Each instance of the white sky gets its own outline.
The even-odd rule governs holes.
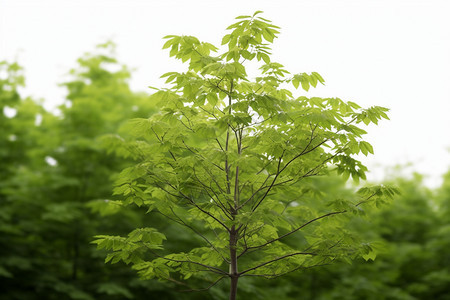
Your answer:
[[[162,37],[169,34],[193,35],[218,45],[228,25],[234,21],[234,17],[260,10],[265,12],[263,16],[282,28],[280,38],[275,41],[273,60],[281,63],[293,73],[317,71],[326,79],[326,85],[304,95],[338,97],[366,106],[379,105],[391,108],[390,119],[377,127],[370,127],[367,139],[374,147],[376,155],[362,159],[372,171],[368,179],[378,180],[382,178],[385,167],[413,162],[412,169],[428,175],[427,183],[433,187],[440,183],[440,175],[450,168],[450,14],[450,0],[379,0],[375,1],[355,0],[298,0],[294,1],[236,0],[219,1],[209,0],[167,0],[163,1],[113,0],[0,0],[0,59],[16,60],[26,68],[27,86],[23,94],[45,99],[48,109],[62,102],[65,91],[56,86],[84,52],[92,51],[95,45],[111,38],[118,44],[118,57],[124,64],[137,69],[130,84],[134,90],[148,91],[147,86],[161,86],[160,74],[180,69],[178,64],[168,57],[168,52],[160,50],[163,44]]]

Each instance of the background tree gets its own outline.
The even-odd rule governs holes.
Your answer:
[[[312,177],[335,172],[356,180],[365,179],[366,168],[353,155],[373,153],[372,146],[361,138],[366,132],[356,125],[374,123],[386,117],[386,108],[376,106],[362,110],[356,103],[343,101],[338,98],[296,97],[288,88],[289,84],[307,90],[325,82],[317,72],[291,75],[281,64],[270,61],[270,45],[279,32],[277,27],[256,12],[253,16],[239,16],[238,22],[228,27],[231,32],[223,37],[224,52],[217,54],[218,48],[191,36],[167,36],[164,48],[170,48],[170,55],[189,64],[185,73],[170,72],[161,76],[167,78],[168,88],[160,89],[152,96],[153,101],[162,107],[161,112],[148,119],[133,119],[127,129],[138,139],[127,143],[117,139],[115,144],[120,151],[128,149],[131,154],[139,159],[139,163],[122,171],[114,192],[125,196],[124,203],[148,207],[148,212],[161,215],[198,235],[201,241],[196,247],[176,253],[164,251],[162,245],[166,237],[155,228],[146,227],[134,230],[127,237],[113,236],[98,236],[95,242],[102,248],[113,250],[105,261],[131,263],[143,278],[156,278],[180,283],[192,276],[205,278],[213,286],[225,278],[230,278],[230,299],[236,299],[238,279],[244,277],[274,278],[294,271],[328,264],[337,260],[347,260],[360,254],[369,254],[371,247],[367,244],[362,246],[354,235],[344,227],[348,213],[362,213],[364,204],[371,203],[379,204],[396,193],[395,189],[383,186],[362,188],[357,194],[342,198],[317,197],[322,190],[311,188]],[[252,80],[248,79],[245,64],[254,61],[260,62],[261,75]]]
[[[0,278],[0,288],[3,294],[12,295],[7,292],[15,289],[7,285],[18,275],[26,279],[28,274],[33,267],[26,253],[32,238],[27,235],[27,231],[34,225],[21,218],[32,212],[32,208],[24,203],[17,201],[9,194],[13,191],[8,191],[8,187],[15,174],[24,170],[28,164],[33,163],[35,157],[32,150],[37,144],[37,127],[36,122],[39,115],[44,112],[43,108],[30,98],[24,99],[19,95],[19,88],[25,84],[22,68],[16,63],[0,62],[0,184]],[[21,291],[15,291],[19,296]],[[14,191],[17,195],[21,191]],[[11,284],[14,288],[16,284]]]
[[[1,116],[0,151],[1,159],[0,172],[0,206],[1,253],[0,264],[1,287],[0,299],[75,299],[130,298],[141,289],[150,290],[130,280],[131,272],[124,268],[104,269],[101,256],[89,242],[97,232],[128,230],[142,223],[142,218],[131,210],[121,211],[119,206],[111,198],[111,177],[127,165],[127,160],[107,155],[99,138],[107,133],[115,133],[123,121],[133,117],[148,116],[157,110],[147,100],[147,95],[133,92],[128,87],[129,71],[114,59],[114,44],[107,43],[100,46],[94,54],[87,54],[80,58],[78,67],[71,72],[69,81],[63,84],[68,90],[67,99],[58,116],[48,113],[34,99],[21,99],[17,89],[24,82],[20,67],[16,64],[1,63],[0,68],[7,76],[0,81]],[[101,206],[114,215],[100,217],[97,213]],[[2,111],[6,105],[10,115],[6,116]]]

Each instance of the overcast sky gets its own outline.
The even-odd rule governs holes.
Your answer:
[[[112,39],[118,44],[118,58],[128,66],[135,68],[131,85],[134,90],[148,91],[147,86],[161,85],[160,74],[181,68],[161,48],[163,44],[162,37],[169,34],[191,35],[218,45],[227,27],[236,16],[263,10],[264,16],[282,28],[280,37],[273,46],[273,60],[281,63],[293,73],[317,71],[324,77],[327,85],[304,94],[309,96],[337,97],[366,106],[378,105],[390,108],[390,121],[382,122],[380,126],[369,128],[367,139],[374,147],[376,155],[362,159],[372,171],[368,179],[378,180],[382,178],[386,166],[414,163],[407,171],[415,170],[427,175],[427,183],[432,186],[438,186],[440,177],[450,166],[450,0],[379,0],[375,1],[353,0],[317,0],[273,1],[229,0],[225,1],[203,0],[167,0],[163,1],[113,0],[0,0],[0,60],[17,60],[25,69],[28,84],[23,94],[45,99],[47,109],[63,102],[64,90],[57,85],[82,54],[92,50],[96,44]]]

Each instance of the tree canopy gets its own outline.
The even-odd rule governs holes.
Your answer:
[[[225,277],[231,280],[230,299],[234,299],[239,276],[274,278],[299,269],[305,269],[372,252],[369,244],[361,246],[354,235],[346,229],[343,215],[362,213],[364,205],[370,202],[379,205],[398,192],[395,188],[384,186],[366,187],[347,197],[325,196],[310,178],[336,172],[345,178],[364,179],[367,169],[354,155],[361,153],[367,155],[373,152],[372,146],[362,138],[366,132],[359,126],[387,119],[386,108],[375,106],[365,109],[353,102],[347,102],[338,98],[296,97],[290,88],[307,90],[325,82],[317,72],[291,74],[282,64],[271,61],[270,45],[279,33],[278,28],[257,12],[251,16],[239,16],[237,22],[228,27],[220,48],[191,36],[167,36],[163,49],[170,49],[170,55],[186,63],[187,72],[169,72],[163,75],[169,87],[157,90],[150,98],[160,107],[160,112],[151,117],[131,120],[126,128],[136,139],[129,141],[112,137],[111,142],[121,151],[127,149],[138,161],[136,165],[123,170],[116,183],[115,194],[124,196],[123,203],[148,207],[148,213],[159,214],[195,233],[201,240],[197,247],[178,253],[167,253],[162,246],[167,237],[156,228],[138,228],[125,237],[100,235],[95,242],[102,248],[113,250],[105,261],[132,263],[142,277],[174,281],[186,280],[193,276],[203,277],[214,285]],[[248,77],[246,67],[249,62],[259,62],[260,75],[253,79]]]

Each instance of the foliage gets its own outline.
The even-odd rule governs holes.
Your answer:
[[[44,110],[31,99],[21,99],[18,89],[25,84],[22,69],[17,63],[0,62],[0,112],[0,219],[0,278],[13,278],[16,272],[27,272],[33,267],[31,263],[23,257],[23,252],[31,238],[26,236],[26,231],[32,224],[20,220],[20,213],[26,213],[30,211],[30,207],[16,201],[8,195],[8,183],[13,175],[19,170],[21,170],[32,161],[32,153],[29,148],[36,147],[36,131],[35,120],[37,115]],[[15,194],[20,194],[21,190],[16,190]]]
[[[61,107],[59,116],[48,113],[34,99],[21,99],[18,89],[24,82],[20,67],[16,64],[1,63],[1,72],[6,71],[8,76],[0,82],[1,108],[14,109],[17,114],[8,116],[1,114],[0,153],[1,159],[0,204],[1,256],[0,261],[1,299],[54,299],[67,298],[74,299],[131,298],[129,271],[124,269],[102,269],[102,260],[95,248],[89,245],[92,236],[99,232],[112,230],[116,232],[142,223],[141,218],[132,211],[116,211],[119,215],[102,218],[97,217],[89,211],[109,201],[112,177],[128,163],[124,160],[107,155],[99,140],[105,133],[115,133],[123,121],[133,117],[147,116],[156,111],[154,106],[148,103],[146,95],[132,92],[128,85],[129,72],[113,58],[114,47],[113,43],[106,43],[98,49],[96,54],[87,54],[79,59],[79,67],[71,71],[70,80],[63,84],[68,90],[67,102]],[[142,289],[138,284],[133,290]]]
[[[152,94],[152,100],[161,106],[161,111],[149,118],[133,119],[126,127],[136,140],[116,142],[118,150],[126,149],[139,161],[135,166],[124,169],[116,182],[115,194],[124,196],[123,205],[135,204],[148,209],[148,213],[162,215],[197,235],[202,241],[188,251],[170,252],[164,250],[163,243],[166,237],[155,228],[145,228],[133,231],[126,237],[100,235],[95,241],[98,246],[112,251],[106,261],[131,263],[143,278],[178,282],[199,276],[214,285],[224,278],[231,279],[230,299],[234,299],[239,276],[274,278],[294,271],[332,263],[337,260],[349,260],[362,254],[373,257],[371,245],[362,245],[349,229],[345,228],[346,216],[351,213],[362,214],[364,205],[371,203],[378,206],[399,192],[388,186],[364,187],[355,194],[340,198],[335,195],[325,195],[321,187],[315,186],[314,177],[336,172],[345,178],[364,179],[367,168],[354,157],[360,153],[367,155],[373,152],[372,146],[361,138],[366,132],[358,126],[368,124],[387,118],[386,108],[375,106],[364,110],[354,102],[346,102],[338,98],[295,97],[289,86],[306,90],[325,82],[317,72],[292,74],[279,63],[270,60],[270,45],[279,33],[277,27],[256,12],[253,16],[239,16],[238,22],[228,27],[229,33],[222,38],[223,51],[211,44],[190,36],[167,36],[163,49],[170,49],[170,55],[188,64],[185,73],[171,72],[162,75],[169,86]],[[253,80],[247,77],[247,62],[260,62],[260,75]]]
[[[359,234],[370,240],[376,240],[380,250],[375,260],[356,259],[351,265],[337,264],[319,269],[312,269],[302,273],[291,274],[270,284],[259,282],[252,282],[253,290],[265,292],[250,295],[255,299],[271,299],[276,296],[282,299],[344,299],[348,300],[377,299],[448,299],[449,292],[448,261],[448,236],[444,235],[448,222],[448,218],[443,217],[441,206],[439,199],[444,195],[450,195],[443,192],[449,181],[445,180],[442,188],[432,191],[422,185],[422,176],[417,174],[412,178],[408,179],[399,177],[389,182],[397,186],[403,193],[395,199],[392,205],[386,206],[377,211],[369,211],[370,218],[354,218],[349,225],[358,229]],[[380,247],[380,241],[384,246]]]

